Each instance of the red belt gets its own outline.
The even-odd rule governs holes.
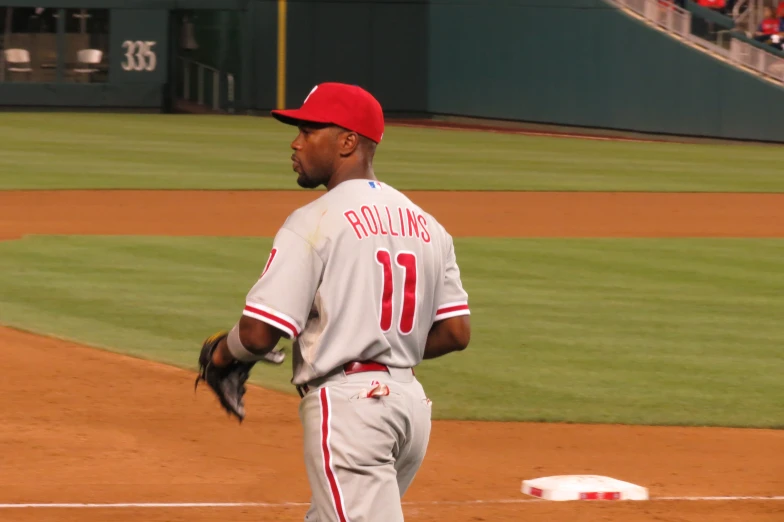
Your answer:
[[[388,366],[383,364],[371,361],[354,361],[344,364],[343,368],[346,375],[365,372],[378,371],[389,372]],[[413,368],[411,368],[412,374],[414,374]]]
[[[346,375],[374,371],[379,371],[388,372],[389,370],[386,365],[370,361],[365,362],[361,361],[354,361],[344,364],[343,368]]]
[[[389,372],[389,367],[383,364],[371,361],[352,361],[343,365],[343,370],[347,376],[348,375],[359,373],[380,371],[385,372]],[[309,385],[305,384],[296,387],[301,397],[310,391]]]

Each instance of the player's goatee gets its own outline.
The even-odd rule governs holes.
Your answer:
[[[303,174],[299,174],[297,179],[297,183],[300,187],[309,189],[318,187],[319,183],[316,182],[312,179]]]

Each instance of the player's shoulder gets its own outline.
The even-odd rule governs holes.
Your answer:
[[[323,220],[324,216],[329,210],[328,193],[324,193],[313,201],[296,209],[289,214],[281,228],[288,229],[301,235],[307,235],[308,232],[318,227],[319,223]]]
[[[379,188],[379,195],[383,197],[383,199],[416,211],[417,215],[422,215],[434,220],[435,218],[403,192],[386,183],[378,182],[370,182]]]
[[[450,236],[436,217],[412,200],[405,194],[387,183],[374,180],[352,180],[346,181],[307,204],[293,211],[282,227],[308,238],[324,237],[354,230],[345,226],[345,212],[353,212],[373,221],[374,214],[379,220],[390,219],[394,216],[401,221],[411,215],[416,220],[422,219],[422,224],[435,233],[439,243],[441,238],[449,240]]]
[[[304,238],[315,248],[322,247],[329,238],[340,231],[340,227],[334,226],[342,219],[347,202],[351,201],[351,197],[342,185],[322,194],[314,200],[294,210],[287,218],[281,228],[294,233]]]
[[[424,218],[426,223],[431,224],[435,227],[444,230],[444,228],[434,215],[429,212],[414,201],[406,194],[392,186],[384,182],[372,181],[366,182],[373,192],[385,203],[393,204],[396,206],[412,210],[416,215]],[[358,188],[362,188],[362,184],[358,184]]]
[[[391,187],[390,188],[400,200],[405,203],[405,206],[416,211],[417,214],[425,218],[425,222],[432,228],[437,231],[442,235],[447,238],[451,237],[444,226],[434,215],[414,201],[405,194]]]

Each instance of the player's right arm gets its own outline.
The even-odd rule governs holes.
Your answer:
[[[457,264],[452,238],[444,231],[446,238],[445,267],[444,278],[436,293],[436,307],[434,321],[427,337],[424,353],[424,359],[430,359],[442,356],[452,352],[464,350],[469,344],[471,335],[470,320],[470,311],[468,305],[468,296],[462,285],[459,268]]]
[[[281,337],[297,339],[308,317],[323,268],[323,262],[309,242],[292,230],[283,227],[276,236],[273,247],[263,272],[247,295],[244,311],[236,326],[230,331],[227,339],[219,344],[212,360],[221,367],[235,359],[247,361],[263,358],[276,346]]]

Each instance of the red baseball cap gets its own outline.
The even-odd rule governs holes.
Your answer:
[[[297,125],[302,122],[333,124],[355,132],[377,143],[381,141],[384,131],[384,117],[381,105],[369,92],[356,85],[330,82],[320,84],[313,88],[299,109],[279,110],[274,110],[270,112],[277,120],[290,125]]]

